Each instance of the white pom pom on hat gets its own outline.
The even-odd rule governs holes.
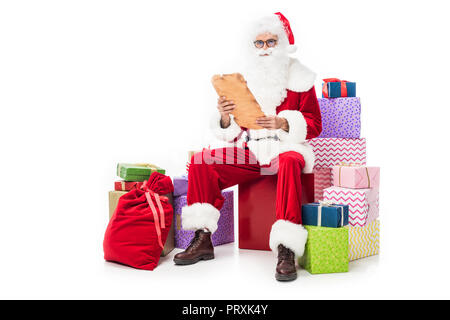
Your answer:
[[[291,53],[295,53],[297,50],[297,46],[295,45],[289,45],[287,49],[287,52],[291,54]]]

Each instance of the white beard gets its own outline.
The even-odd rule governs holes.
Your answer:
[[[244,74],[249,88],[262,108],[262,111],[267,115],[276,115],[276,108],[283,102],[287,95],[288,72],[290,59],[284,48],[277,47],[270,48],[266,51],[259,49],[253,49],[250,54],[248,63],[247,70]],[[272,53],[270,56],[260,56],[260,54],[268,51]]]

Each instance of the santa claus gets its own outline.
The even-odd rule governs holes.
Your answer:
[[[287,19],[280,12],[258,20],[253,26],[247,42],[248,69],[244,74],[247,84],[266,116],[256,120],[256,124],[264,129],[250,130],[242,128],[235,122],[231,113],[235,107],[233,102],[224,97],[219,98],[217,115],[212,119],[211,126],[217,138],[236,144],[232,147],[210,150],[194,155],[189,170],[187,200],[189,205],[183,208],[182,219],[184,229],[195,230],[195,236],[188,248],[174,257],[174,262],[182,266],[214,258],[214,251],[211,241],[211,234],[216,231],[221,207],[224,200],[221,194],[221,190],[246,181],[257,178],[262,174],[278,174],[278,180],[276,200],[276,221],[272,226],[269,242],[271,248],[278,256],[275,278],[280,281],[294,280],[297,276],[295,258],[303,255],[308,232],[302,225],[301,212],[301,172],[312,172],[314,161],[313,151],[306,141],[319,135],[322,129],[320,110],[314,88],[315,74],[296,59],[290,57],[289,54],[295,52],[294,37]]]

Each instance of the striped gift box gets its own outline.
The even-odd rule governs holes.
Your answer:
[[[379,215],[379,193],[378,189],[356,189],[342,188],[333,186],[324,190],[323,200],[338,204],[344,204],[349,205],[349,225],[362,227],[377,219]]]
[[[351,261],[359,259],[378,254],[380,245],[380,224],[379,220],[376,220],[364,227],[349,227],[349,260]]]
[[[332,186],[332,169],[330,168],[317,168],[315,169],[314,170],[314,202],[318,202],[323,200],[323,193],[324,189],[325,189]]]
[[[329,168],[344,163],[360,164],[365,165],[366,163],[366,138],[355,139],[333,138],[315,138],[308,141],[312,147],[315,155],[315,168]]]

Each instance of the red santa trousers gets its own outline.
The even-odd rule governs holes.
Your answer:
[[[261,166],[257,161],[253,153],[247,149],[231,147],[204,151],[193,156],[189,167],[187,200],[188,206],[183,208],[182,217],[183,229],[194,230],[206,228],[213,232],[217,230],[217,223],[224,200],[220,190],[260,177],[261,175],[278,174],[276,201],[276,221],[272,228],[270,238],[270,248],[275,251],[280,243],[296,252],[297,256],[302,256],[308,232],[301,225],[301,196],[302,192],[301,175],[305,162],[302,155],[293,151],[282,153],[267,166]]]

